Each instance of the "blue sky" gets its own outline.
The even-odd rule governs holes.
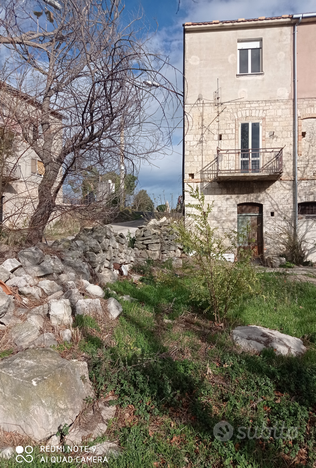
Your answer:
[[[125,0],[125,10],[124,14],[130,16],[142,14],[142,22],[144,29],[152,33],[152,42],[160,52],[166,54],[173,65],[182,71],[182,26],[184,22],[206,21],[245,18],[252,18],[262,16],[276,16],[284,14],[316,12],[316,4],[315,0],[200,0],[180,0],[180,4],[175,0]],[[138,189],[146,189],[149,195],[158,199],[171,201],[171,195],[175,202],[182,189],[181,174],[182,150],[181,140],[182,136],[181,127],[174,132],[173,144],[169,149],[166,155],[161,154],[156,156],[152,166],[145,164],[140,167]],[[170,78],[177,86],[181,87],[181,77],[177,76],[177,84],[174,76],[170,74]],[[179,124],[182,112],[178,112],[177,119],[173,123],[174,127]]]

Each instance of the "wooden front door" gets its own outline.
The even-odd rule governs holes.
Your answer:
[[[254,257],[263,257],[263,229],[262,208],[262,204],[248,203],[244,203],[237,206],[237,221],[238,243],[238,248],[251,248]]]

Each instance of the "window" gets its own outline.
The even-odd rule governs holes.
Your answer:
[[[40,161],[36,159],[31,159],[31,172],[32,174],[36,174],[42,176],[44,175],[45,171],[44,164]]]
[[[262,72],[262,53],[261,55],[262,47],[262,43],[260,39],[255,41],[243,42],[238,42],[238,74],[247,74],[258,73]]]
[[[311,218],[316,218],[316,202],[303,202],[298,204],[298,215],[302,217]]]
[[[241,171],[246,173],[251,172],[259,172],[260,166],[260,146],[261,139],[260,122],[247,122],[245,123],[241,123],[240,129],[241,155]]]

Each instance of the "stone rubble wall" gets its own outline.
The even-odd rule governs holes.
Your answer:
[[[151,220],[146,226],[141,227],[136,231],[135,236],[134,252],[137,259],[141,261],[148,259],[165,261],[172,258],[176,262],[182,255],[182,246],[177,240],[177,235],[172,226],[172,221],[170,221],[166,218],[162,218],[159,222],[155,219]]]

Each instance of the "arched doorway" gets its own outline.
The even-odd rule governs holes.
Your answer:
[[[239,248],[251,248],[254,256],[262,258],[263,254],[263,205],[256,203],[242,203],[237,205],[237,221],[238,243]]]

